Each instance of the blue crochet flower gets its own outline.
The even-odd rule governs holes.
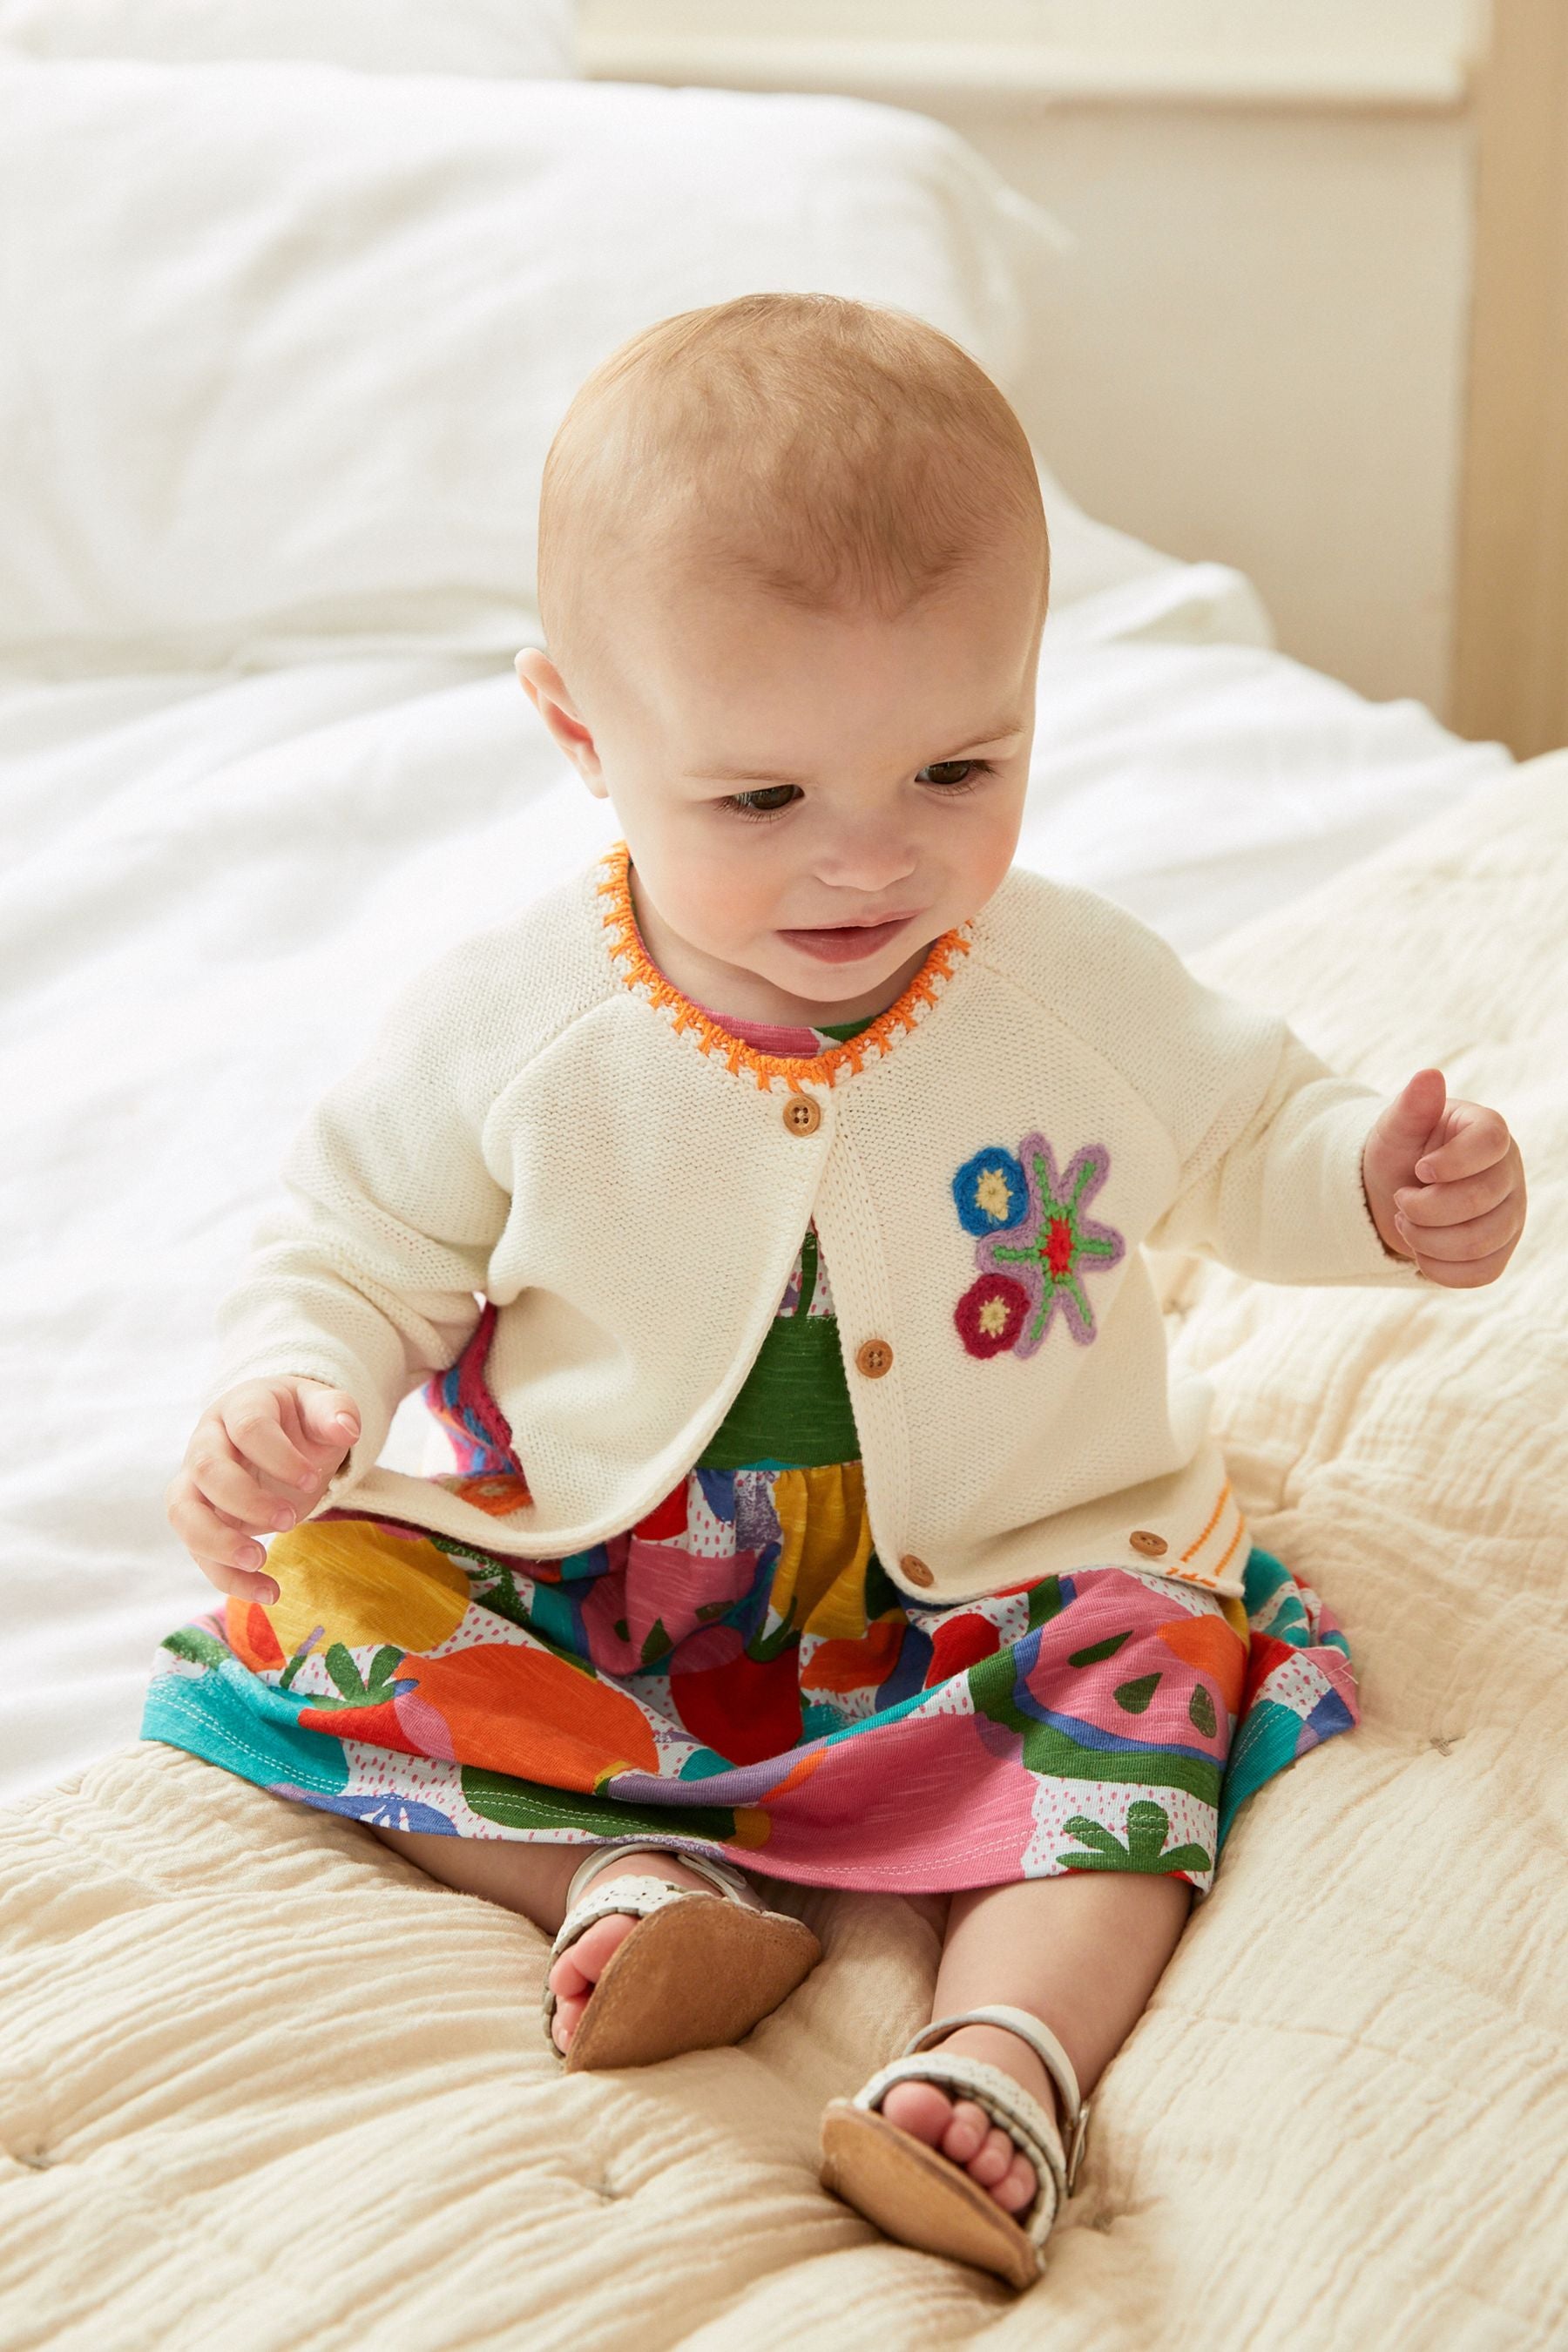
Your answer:
[[[1001,1147],[984,1148],[960,1167],[952,1181],[952,1192],[961,1223],[969,1234],[983,1237],[1015,1225],[1025,1216],[1029,1205],[1029,1190],[1020,1160]]]

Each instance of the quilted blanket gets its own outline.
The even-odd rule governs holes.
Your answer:
[[[1218,1881],[1097,2094],[1087,2163],[1037,2286],[1016,2299],[989,2275],[889,2242],[816,2184],[817,2118],[828,2096],[851,2093],[929,2014],[943,1902],[763,1885],[816,1928],[826,1957],[801,1990],[741,2045],[616,2075],[560,2076],[538,2026],[546,1941],[527,1922],[429,1882],[353,1824],[289,1804],[156,1743],[125,1747],[26,1805],[0,1825],[0,2342],[104,2352],[401,2347],[922,2347],[977,2337],[1049,2352],[1537,2347],[1568,2340],[1564,1694],[1568,1673],[1568,754],[1530,765],[1197,961],[1206,977],[1286,1011],[1318,1050],[1386,1090],[1434,1061],[1458,1093],[1497,1101],[1521,1137],[1531,1191],[1527,1234],[1501,1284],[1479,1293],[1267,1289],[1196,1262],[1167,1263],[1174,1347],[1217,1382],[1223,1439],[1258,1540],[1324,1595],[1346,1627],[1359,1669],[1363,1721],[1269,1783],[1239,1816]]]

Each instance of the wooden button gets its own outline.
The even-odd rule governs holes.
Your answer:
[[[920,1587],[931,1587],[935,1581],[934,1573],[925,1562],[917,1556],[906,1555],[900,1559],[900,1571],[907,1580]]]
[[[880,1339],[871,1339],[863,1342],[858,1349],[855,1360],[858,1370],[868,1379],[881,1378],[889,1369],[893,1360],[893,1352],[889,1344]]]
[[[784,1124],[792,1134],[809,1135],[820,1127],[822,1117],[821,1106],[812,1097],[804,1094],[792,1097],[782,1113]]]
[[[1131,1531],[1129,1539],[1130,1545],[1142,1555],[1152,1558],[1163,1556],[1168,1549],[1167,1540],[1156,1533],[1144,1529]]]

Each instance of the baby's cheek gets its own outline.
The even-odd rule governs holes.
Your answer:
[[[1016,780],[1009,780],[1009,789],[985,794],[975,813],[975,820],[957,844],[957,862],[961,870],[959,891],[964,902],[962,913],[953,913],[952,921],[963,921],[986,903],[1005,878],[1015,858],[1022,823],[1027,778],[1026,770]]]
[[[756,860],[747,865],[715,857],[682,873],[680,886],[683,919],[677,925],[694,946],[726,961],[745,964],[751,960],[747,951],[767,943],[781,923],[788,895],[776,877],[758,873]]]

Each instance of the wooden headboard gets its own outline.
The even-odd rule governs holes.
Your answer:
[[[1568,10],[1560,0],[1493,0],[1490,37],[1477,73],[1479,164],[1451,720],[1460,733],[1503,740],[1522,758],[1568,744]]]
[[[1503,740],[1522,757],[1568,741],[1568,0],[1120,0],[1110,11],[1088,0],[579,0],[584,69],[601,78],[844,93],[916,109],[949,121],[1072,232],[1077,245],[1044,289],[1024,419],[1047,463],[1088,510],[1181,556],[1233,562],[1262,590],[1284,650],[1379,698],[1412,695],[1461,732]]]

